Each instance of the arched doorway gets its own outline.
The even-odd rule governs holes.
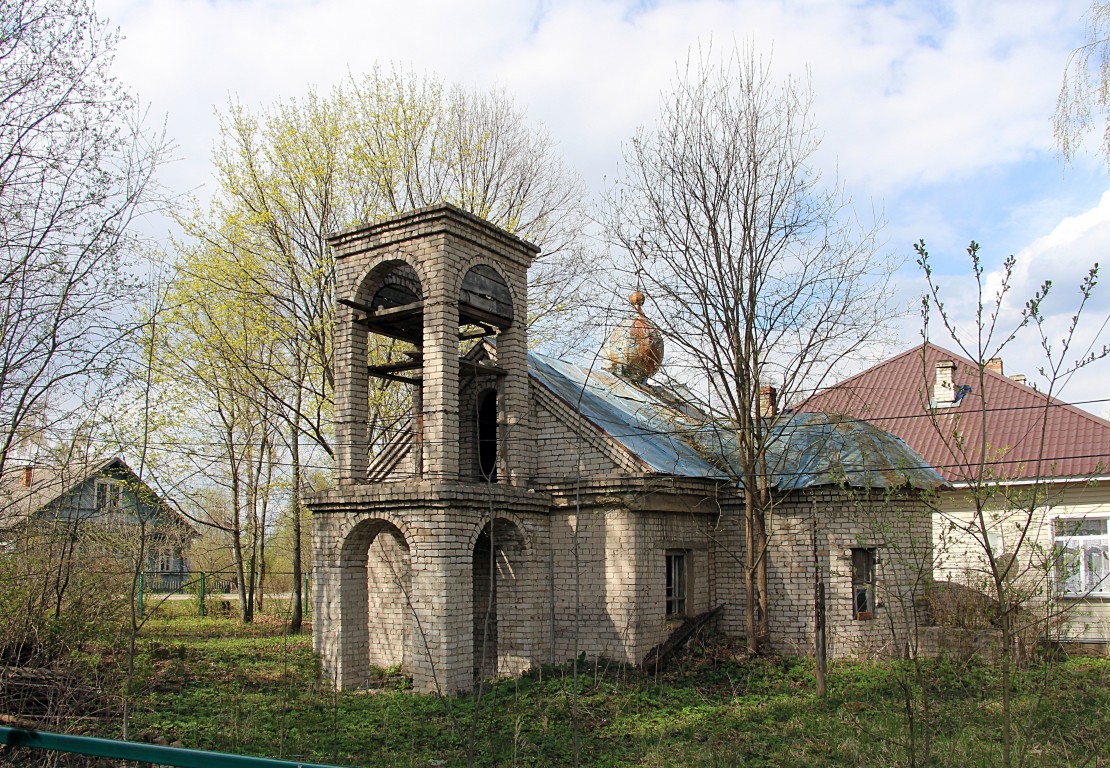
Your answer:
[[[474,673],[476,677],[485,678],[522,672],[530,666],[530,610],[526,601],[527,549],[523,534],[513,521],[501,517],[483,526],[475,541],[472,562],[473,590]]]
[[[342,578],[340,587],[342,655],[341,671],[343,688],[362,687],[369,681],[371,667],[394,668],[409,673],[411,660],[408,656],[412,626],[410,549],[401,530],[387,520],[371,519],[359,523],[348,535],[343,545]]]

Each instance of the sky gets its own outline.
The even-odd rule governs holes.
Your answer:
[[[1054,299],[1045,305],[1053,349],[1066,329],[1083,275],[1110,247],[1110,176],[1105,159],[1092,150],[1065,165],[1054,143],[1051,121],[1069,53],[1085,40],[1088,0],[959,0],[953,2],[901,0],[638,0],[493,0],[486,2],[339,0],[97,0],[96,9],[122,32],[114,73],[164,122],[178,158],[161,176],[170,191],[206,197],[214,186],[210,154],[217,135],[218,115],[231,98],[253,108],[331,88],[349,75],[395,65],[476,88],[504,87],[534,122],[543,124],[596,199],[618,172],[623,143],[657,116],[660,93],[669,89],[690,51],[709,44],[720,50],[749,42],[772,59],[776,75],[811,78],[816,123],[824,137],[816,162],[825,179],[838,178],[864,218],[882,216],[884,253],[900,262],[896,296],[906,308],[917,307],[924,284],[911,245],[924,238],[959,328],[967,332],[973,307],[966,247],[972,239],[980,243],[988,287],[997,287],[1004,258],[1016,256],[1012,296],[1001,314],[1012,322],[1028,294],[1052,278]],[[1110,361],[1099,361],[1071,379],[1062,396],[1102,415],[1110,414],[1110,391],[1099,382],[1110,373]],[[1026,373],[1035,383],[1045,358],[1036,337],[1025,336],[1004,352],[1006,373]],[[1110,309],[1110,279],[1088,305],[1080,334],[1083,348],[1110,343],[1110,334],[1098,335]],[[896,325],[901,349],[921,342],[921,319],[913,308]],[[952,347],[940,331],[932,339]]]

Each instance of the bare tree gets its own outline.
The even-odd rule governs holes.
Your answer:
[[[1067,487],[1054,476],[1064,474],[1074,485],[1075,458],[1059,454],[1061,444],[1081,437],[1061,434],[1059,390],[1078,370],[1110,354],[1101,329],[1090,335],[1081,325],[1098,283],[1098,264],[1093,265],[1080,281],[1073,311],[1063,329],[1055,328],[1043,312],[1053,294],[1051,281],[1045,281],[1027,298],[1013,296],[1016,259],[1009,256],[995,275],[987,274],[974,241],[967,250],[973,278],[960,284],[961,301],[973,295],[971,320],[959,324],[923,242],[914,246],[930,292],[923,300],[925,338],[929,336],[932,317],[972,363],[964,378],[969,384],[970,413],[945,414],[943,407],[931,409],[929,419],[950,461],[946,472],[961,492],[952,509],[945,509],[941,540],[966,551],[967,568],[984,576],[968,586],[982,590],[989,605],[990,622],[1000,630],[1002,765],[1018,765],[1021,730],[1014,725],[1013,687],[1014,670],[1023,653],[1019,640],[1041,638],[1066,609],[1057,602],[1060,586],[1075,574],[1069,572],[1083,553],[1058,544],[1062,532],[1051,529],[1049,510],[1066,499]],[[1003,391],[991,385],[988,372],[1010,346],[1022,342],[1029,330],[1042,356],[1039,371],[1047,383],[1034,408],[1016,410],[1003,401]],[[1096,550],[1089,563],[1105,579],[1108,562],[1103,550]],[[1098,455],[1084,458],[1090,479],[1104,471],[1104,463]],[[1083,526],[1084,518],[1063,519],[1069,536]],[[1092,579],[1072,597],[1102,587],[1101,579]],[[922,381],[927,385],[933,368],[926,365],[923,351]],[[1002,438],[1013,432],[1021,432],[1020,446]],[[1073,495],[1067,505],[1079,507]]]
[[[136,244],[130,224],[150,204],[153,172],[167,150],[161,137],[150,141],[140,130],[136,102],[109,73],[117,37],[84,0],[1,0],[0,9],[0,355],[0,472],[20,443],[79,408],[83,388],[110,369],[116,346],[127,330],[119,324],[135,287],[125,265]]]
[[[812,98],[808,83],[794,79],[775,82],[769,62],[745,47],[719,56],[709,49],[692,52],[671,91],[663,95],[659,120],[654,129],[642,129],[626,148],[625,167],[609,197],[610,240],[635,256],[635,280],[658,306],[653,316],[667,340],[669,367],[703,396],[699,406],[731,426],[739,448],[734,473],[744,492],[746,616],[747,646],[754,653],[768,633],[766,571],[769,533],[766,526],[773,501],[767,468],[768,428],[757,412],[761,387],[774,384],[786,398],[819,384],[837,362],[875,341],[892,313],[885,297],[891,266],[876,256],[876,225],[859,227],[838,184],[824,185],[814,166],[819,141],[810,112]]]

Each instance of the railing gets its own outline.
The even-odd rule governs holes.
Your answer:
[[[63,752],[184,768],[340,768],[339,766],[265,758],[99,738],[55,733],[44,731],[0,726],[0,744],[54,752]]]
[[[144,571],[138,575],[137,606],[140,614],[144,614],[150,597],[155,595],[171,597],[196,598],[199,616],[207,616],[207,601],[214,595],[237,597],[238,583],[237,574],[225,572]],[[311,572],[303,574],[302,592],[303,613],[307,618],[311,612]],[[290,573],[272,572],[266,575],[271,578],[292,577]],[[272,599],[275,594],[267,590],[266,595]]]

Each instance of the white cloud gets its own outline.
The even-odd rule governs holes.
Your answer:
[[[873,197],[903,185],[974,173],[978,168],[1015,161],[1051,145],[1048,123],[1066,52],[1078,42],[1085,0],[1058,3],[960,0],[950,3],[733,2],[698,0],[647,4],[577,0],[530,5],[510,0],[473,4],[421,1],[402,4],[340,0],[317,2],[162,0],[107,0],[99,6],[126,34],[119,61],[122,78],[169,117],[189,164],[204,162],[216,126],[210,113],[233,93],[250,105],[298,95],[312,84],[327,89],[350,71],[363,72],[376,62],[397,62],[481,86],[502,82],[548,125],[592,184],[613,169],[621,141],[654,116],[659,90],[666,87],[690,46],[711,39],[720,47],[745,38],[774,51],[779,72],[800,74],[810,67],[818,98],[818,119],[825,130],[827,164],[838,161],[843,177]]]
[[[897,0],[851,3],[835,0],[681,0],[538,0],[489,0],[480,4],[417,0],[402,4],[353,0],[99,0],[98,9],[123,29],[117,74],[159,113],[168,113],[170,134],[180,146],[181,162],[167,170],[166,182],[178,192],[206,184],[217,123],[213,114],[231,95],[252,106],[301,95],[312,85],[325,91],[348,75],[392,63],[482,88],[497,84],[509,89],[535,120],[542,121],[596,194],[616,169],[622,142],[655,117],[660,90],[667,88],[691,46],[712,41],[718,49],[751,39],[760,50],[772,50],[779,75],[812,73],[818,125],[826,136],[818,161],[827,175],[838,174],[856,201],[886,209],[892,251],[909,256],[908,243],[923,236],[945,253],[959,253],[959,242],[983,237],[989,270],[1031,233],[1052,231],[1021,252],[1020,296],[1047,273],[1070,292],[1086,264],[1110,243],[1110,202],[1051,227],[1090,195],[1102,172],[1062,180],[1052,158],[1051,116],[1067,54],[1082,41],[1088,0]],[[1017,368],[1032,366],[1023,345]],[[918,341],[909,326],[904,335],[907,346]],[[910,265],[905,286],[917,279]],[[907,303],[917,291],[905,287]]]
[[[1095,207],[1061,221],[1049,232],[1017,253],[993,343],[984,354],[995,355],[995,346],[1019,326],[1025,303],[1039,291],[1046,281],[1052,281],[1048,296],[1041,306],[1043,336],[1034,324],[1024,329],[1002,351],[1007,374],[1024,373],[1044,391],[1052,377],[1050,367],[1062,363],[1065,371],[1076,361],[1110,343],[1110,329],[1106,328],[1110,310],[1110,281],[1103,280],[1093,291],[1072,334],[1070,328],[1082,301],[1079,288],[1092,266],[1102,260],[1101,274],[1105,275],[1106,256],[1110,251],[1110,190]],[[960,273],[939,276],[950,319],[957,327],[960,338],[974,350],[977,322],[975,318],[976,294],[969,261]],[[1104,380],[1110,369],[1109,360],[1101,360],[1056,384],[1056,393],[1065,400],[1088,403],[1088,409],[1100,413],[1110,412]],[[987,322],[993,297],[1002,289],[1004,275],[1001,267],[988,268],[984,275]],[[938,321],[931,324],[931,339],[945,347],[951,345]],[[1065,355],[1064,344],[1067,338],[1073,339]],[[913,287],[922,289],[920,280]]]

